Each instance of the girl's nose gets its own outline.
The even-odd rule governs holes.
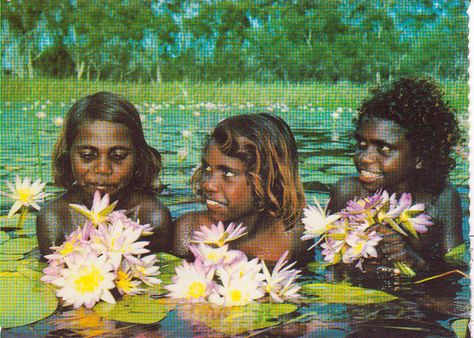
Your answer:
[[[95,161],[94,172],[97,174],[108,175],[112,173],[112,167],[109,160],[104,156],[102,156],[98,158],[96,162]]]
[[[360,161],[364,163],[372,163],[376,161],[376,155],[377,155],[375,147],[369,147],[360,153]]]
[[[202,188],[206,191],[215,192],[219,190],[219,186],[220,184],[218,179],[216,176],[218,175],[216,175],[211,174],[206,177],[203,178]]]

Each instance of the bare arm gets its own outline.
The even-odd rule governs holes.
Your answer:
[[[171,243],[173,234],[171,216],[169,209],[159,201],[154,198],[148,198],[141,201],[138,213],[138,218],[141,224],[145,224],[150,223],[153,227],[153,235],[142,238],[145,240],[150,241],[149,248],[152,252],[171,252]]]
[[[60,245],[64,240],[64,235],[62,229],[62,223],[65,218],[64,210],[57,201],[52,201],[38,212],[36,220],[36,231],[40,252],[42,257],[51,253],[52,253],[51,246]]]
[[[452,184],[448,183],[446,187],[440,195],[435,205],[437,212],[437,216],[435,221],[439,222],[442,235],[441,244],[442,253],[443,255],[453,248],[462,244],[463,243],[462,232],[462,217],[461,202],[459,194],[456,188]]]
[[[184,258],[190,258],[191,256],[190,252],[188,247],[191,242],[192,233],[196,224],[206,224],[201,221],[201,217],[200,213],[196,212],[192,212],[181,216],[175,221],[174,228],[174,232],[172,250],[172,254]]]
[[[346,207],[348,201],[360,196],[361,192],[361,188],[357,178],[349,177],[338,180],[333,186],[330,193],[330,198],[328,206],[328,209],[331,214],[335,213]]]

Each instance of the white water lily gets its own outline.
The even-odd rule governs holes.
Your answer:
[[[221,246],[223,247],[214,248],[204,244],[205,243],[201,243],[197,246],[190,245],[189,248],[190,250],[197,259],[202,261],[205,266],[209,266],[222,267],[227,265],[232,264],[240,260],[245,255],[242,251],[236,250],[229,250],[227,245]]]
[[[261,282],[255,279],[250,275],[246,275],[242,277],[236,277],[224,270],[219,274],[223,285],[216,285],[216,292],[209,299],[209,301],[217,305],[230,306],[244,306],[264,296],[265,295],[261,288]]]
[[[150,251],[144,247],[150,243],[147,241],[137,241],[142,233],[141,229],[134,230],[130,227],[125,227],[123,221],[118,220],[112,224],[100,224],[98,229],[90,236],[93,242],[91,245],[97,252],[106,254],[115,270],[118,268],[122,260],[122,257],[135,264],[140,264],[140,260],[135,256],[147,253]]]
[[[37,180],[31,184],[31,179],[28,177],[24,178],[22,182],[19,177],[16,175],[14,187],[8,180],[6,183],[11,192],[10,194],[1,193],[6,196],[7,196],[15,201],[9,212],[8,217],[13,216],[19,209],[23,207],[28,207],[30,206],[40,211],[40,207],[37,202],[42,202],[45,197],[49,195],[49,194],[43,192],[46,183],[41,183],[41,180]]]
[[[117,289],[121,295],[127,294],[128,295],[134,295],[142,293],[144,290],[138,287],[142,282],[138,280],[133,280],[133,275],[128,262],[124,260],[121,265],[117,272],[117,277],[115,282]]]
[[[105,255],[98,256],[92,249],[86,252],[76,252],[65,258],[65,262],[67,267],[62,270],[61,277],[52,281],[52,283],[60,288],[56,292],[57,296],[63,298],[65,306],[72,305],[77,308],[83,305],[91,309],[95,304],[101,300],[111,303],[115,303],[115,299],[109,291],[115,287],[114,281],[116,277],[112,266],[107,260]]]
[[[214,285],[213,279],[215,270],[212,268],[209,269],[204,266],[201,261],[197,260],[192,265],[184,260],[182,265],[175,268],[176,274],[172,279],[173,284],[164,286],[170,293],[167,295],[172,298],[183,299],[193,302],[204,302],[209,295],[213,291]]]
[[[297,263],[295,262],[285,266],[288,262],[287,257],[289,252],[285,251],[276,264],[271,274],[269,272],[264,261],[262,261],[262,268],[265,279],[265,285],[264,289],[270,296],[274,300],[278,302],[282,302],[286,299],[295,298],[299,297],[298,291],[301,287],[294,283],[296,279],[300,276],[300,270],[290,269]]]
[[[94,195],[93,202],[92,206],[90,210],[84,205],[72,204],[68,204],[71,208],[85,216],[90,220],[95,227],[96,227],[106,221],[107,217],[114,209],[118,202],[116,201],[109,205],[110,201],[109,195],[106,193],[102,199],[99,191],[96,191]]]
[[[203,225],[200,228],[201,231],[195,231],[193,235],[193,242],[197,243],[201,242],[210,245],[214,245],[218,247],[221,247],[227,243],[235,240],[247,234],[245,231],[247,227],[243,227],[241,222],[236,228],[235,223],[230,223],[228,227],[224,231],[224,226],[223,222],[219,221],[217,226],[213,223],[210,228]]]
[[[158,262],[157,261],[156,255],[152,254],[139,258],[140,264],[131,264],[131,268],[133,277],[140,279],[144,283],[150,286],[161,283],[161,280],[155,277],[160,274],[159,267],[154,264]]]
[[[304,209],[304,217],[302,220],[305,226],[305,230],[304,234],[301,238],[301,240],[307,240],[311,239],[318,238],[322,235],[327,231],[329,226],[339,219],[342,215],[335,214],[327,216],[327,210],[322,208],[316,198],[314,200],[316,207],[310,205]],[[315,243],[310,249],[316,245]]]

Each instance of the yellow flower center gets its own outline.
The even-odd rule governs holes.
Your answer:
[[[60,250],[60,254],[63,256],[65,256],[69,254],[74,251],[74,245],[70,242],[65,242],[64,245],[63,249]]]
[[[100,270],[94,266],[92,267],[85,266],[80,269],[80,277],[74,281],[76,290],[80,293],[84,294],[86,293],[95,291],[99,287],[100,283],[104,280],[104,276]]]
[[[213,262],[217,262],[219,257],[218,256],[215,252],[210,252],[209,254],[208,252],[207,258],[208,260]]]
[[[242,299],[242,293],[241,291],[237,289],[233,289],[230,293],[230,298],[233,303],[236,303],[241,301]]]
[[[205,294],[206,287],[203,283],[198,281],[195,281],[191,283],[188,290],[188,295],[191,297],[196,299],[204,296]]]
[[[118,288],[122,290],[126,293],[129,293],[134,287],[134,285],[130,282],[132,277],[128,274],[122,271],[123,270],[118,270],[116,284]]]
[[[32,195],[33,195],[31,190],[27,188],[21,188],[17,190],[17,196],[20,201],[27,203],[29,202]]]

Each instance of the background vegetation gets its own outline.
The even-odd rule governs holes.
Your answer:
[[[37,77],[160,83],[165,81],[260,82],[314,82],[335,83],[343,81],[360,82],[380,82],[404,75],[428,75],[440,80],[467,80],[468,31],[467,1],[422,0],[404,1],[366,0],[333,1],[319,0],[281,1],[262,0],[252,1],[210,0],[206,1],[172,0],[89,1],[85,0],[39,0],[31,1],[11,0],[2,3],[2,73],[13,78],[30,79]]]

